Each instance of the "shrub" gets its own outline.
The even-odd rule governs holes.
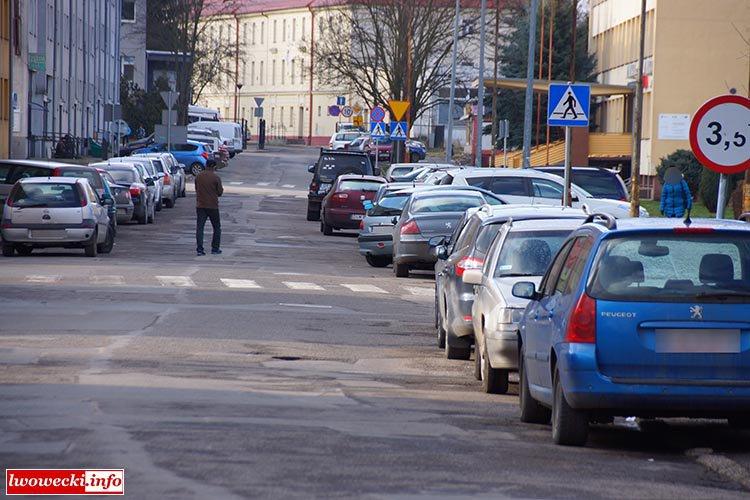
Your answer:
[[[718,200],[718,189],[720,174],[707,169],[703,169],[700,182],[700,198],[711,212],[716,212]],[[738,182],[742,180],[743,174],[732,175],[727,177],[727,208],[732,208],[729,202],[731,196]]]
[[[683,174],[694,198],[699,191],[701,182],[701,174],[705,169],[698,161],[692,152],[688,150],[678,150],[661,159],[660,163],[657,168],[657,174],[662,185],[664,181],[664,174],[669,167],[677,167]]]

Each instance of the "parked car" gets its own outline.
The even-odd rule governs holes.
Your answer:
[[[120,184],[116,182],[111,172],[102,169],[98,169],[109,188],[115,201],[115,206],[116,210],[115,215],[118,224],[129,222],[134,218],[135,206],[130,191],[129,185]]]
[[[488,198],[494,198],[492,194],[486,195],[477,191],[443,190],[427,190],[414,192],[404,206],[402,214],[393,230],[393,268],[397,277],[408,277],[411,269],[433,269],[437,259],[430,242],[431,238],[447,238],[453,231],[455,225],[467,209],[484,205]]]
[[[5,257],[10,257],[17,253],[21,255],[30,255],[35,248],[61,247],[66,248],[84,248],[86,256],[94,257],[99,253],[109,253],[112,249],[114,242],[106,207],[100,204],[98,196],[85,178],[55,177],[24,178],[16,183],[8,196],[0,225],[3,239],[2,252]]]
[[[481,270],[487,262],[489,247],[504,224],[511,220],[558,218],[562,219],[566,218],[584,220],[587,215],[579,209],[524,205],[505,205],[492,207],[487,206],[480,210],[469,210],[457,223],[451,236],[436,246],[437,261],[435,265],[436,282],[435,287],[436,326],[438,346],[444,349],[447,359],[469,359],[474,338],[475,331],[472,312],[475,296],[474,286],[463,281],[464,274],[471,270]]]
[[[475,342],[475,375],[481,380],[484,392],[503,394],[508,390],[509,372],[518,370],[518,321],[528,301],[512,296],[511,291],[514,284],[520,281],[533,281],[538,284],[548,267],[551,260],[570,233],[585,221],[585,214],[579,211],[576,218],[569,210],[561,216],[566,218],[528,219],[513,217],[501,227],[486,254],[484,268],[467,270],[463,275],[462,281],[467,286],[473,287],[475,296],[470,314]]]
[[[155,142],[155,134],[152,133],[144,138],[129,142],[129,143],[119,148],[119,155],[124,156],[128,156],[137,150],[149,146]],[[118,154],[116,151],[113,153]]]
[[[113,238],[117,233],[117,210],[114,196],[98,169],[93,167],[77,165],[56,166],[52,171],[52,176],[57,177],[79,177],[87,179],[90,185],[94,190],[98,197],[99,203],[103,205],[106,209],[110,224],[110,228]]]
[[[359,147],[361,151],[367,153],[374,162],[376,153],[379,160],[390,160],[393,146],[393,143],[389,137],[376,140],[367,135],[367,139],[362,142]],[[406,144],[412,159],[418,161],[423,160],[426,156],[426,149],[424,145],[418,141],[408,140]]]
[[[508,169],[504,168],[490,169],[466,169],[449,172],[445,179],[440,182],[444,185],[466,184],[484,188],[505,197],[509,203],[524,204],[560,205],[562,201],[564,182],[560,177],[533,169]],[[630,205],[626,202],[606,199],[595,198],[589,193],[574,184],[571,187],[572,207],[581,208],[584,204],[593,212],[603,212],[612,214],[616,218],[629,218]],[[648,217],[648,213],[644,208],[640,208],[641,217]]]
[[[322,149],[319,157],[315,164],[308,166],[308,172],[313,174],[309,187],[307,210],[307,221],[320,221],[320,212],[322,200],[331,188],[336,178],[343,174],[376,175],[367,155],[360,153],[328,150]]]
[[[161,188],[161,202],[168,208],[173,208],[177,198],[176,184],[172,174],[172,170],[162,157],[157,154],[152,154],[148,155],[134,155],[134,157],[144,157],[150,159],[154,167],[157,174],[160,178]]]
[[[243,145],[242,128],[240,124],[226,121],[204,121],[202,120],[188,125],[188,134],[197,129],[207,129],[217,131],[221,138],[223,144],[227,146],[231,158],[243,150]],[[182,161],[180,157],[176,155],[179,161],[192,168],[192,163]]]
[[[196,175],[204,170],[210,159],[209,153],[203,144],[192,141],[185,143],[180,143],[172,144],[171,149],[167,151],[168,145],[164,143],[155,144],[147,148],[136,150],[133,154],[163,152],[168,152],[174,155],[178,162],[187,166],[188,170],[191,174]]]
[[[585,445],[590,422],[609,422],[615,416],[727,418],[731,426],[750,426],[750,350],[746,349],[750,326],[747,313],[750,302],[750,227],[744,222],[707,219],[695,219],[615,220],[611,215],[591,216],[587,223],[572,233],[554,259],[538,288],[532,280],[514,284],[513,295],[530,301],[519,323],[521,344],[519,364],[521,420],[525,422],[547,422],[552,418],[552,438],[559,445]]]
[[[133,205],[132,220],[136,220],[140,224],[152,223],[155,219],[155,210],[153,193],[149,189],[153,184],[154,181],[144,175],[145,170],[138,168],[140,164],[114,162],[114,163],[103,162],[90,165],[105,170],[110,173],[116,182],[120,185],[127,186],[130,194]]]
[[[393,163],[388,170],[386,176],[385,176],[388,182],[401,182],[401,177],[414,171],[415,169],[424,168],[426,165],[422,163]]]
[[[338,177],[332,187],[322,201],[321,210],[321,232],[325,235],[331,235],[333,230],[348,229],[358,229],[365,215],[365,209],[362,202],[366,200],[372,201],[380,185],[386,183],[382,177],[347,174]]]
[[[331,138],[328,145],[328,148],[334,150],[342,150],[346,149],[349,144],[363,134],[357,131],[348,131],[344,132],[339,132],[332,134]]]
[[[160,200],[160,188],[159,177],[157,176],[150,159],[144,157],[134,156],[128,157],[117,157],[108,159],[106,162],[102,162],[91,165],[100,168],[108,169],[107,165],[126,164],[135,166],[140,172],[146,188],[149,199],[149,203],[154,213],[148,217],[148,222],[152,224],[155,220],[155,212],[158,211],[157,206]]]
[[[185,166],[177,161],[173,154],[165,152],[153,153],[133,155],[135,157],[147,157],[158,159],[161,161],[166,168],[165,173],[171,175],[171,181],[175,194],[175,200],[177,198],[186,196],[186,186],[187,182],[185,170]]]
[[[406,141],[406,145],[410,154],[410,159],[413,161],[420,161],[425,159],[427,150],[426,145],[419,141],[410,139]]]
[[[625,201],[629,200],[628,191],[624,181],[617,172],[609,169],[594,167],[572,167],[572,175],[571,182],[590,193],[592,197]],[[536,170],[556,175],[560,177],[564,177],[564,166],[550,166],[548,167],[535,167]]]

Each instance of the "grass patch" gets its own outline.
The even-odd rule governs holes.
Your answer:
[[[715,217],[715,213],[710,212],[702,202],[694,201],[691,213],[691,217],[696,218],[711,218]],[[660,212],[660,202],[651,200],[641,200],[641,206],[647,210],[651,217],[663,217]]]

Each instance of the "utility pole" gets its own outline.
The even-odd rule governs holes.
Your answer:
[[[457,53],[458,37],[460,18],[460,0],[456,0],[455,5],[455,12],[453,36],[451,79],[449,101],[447,138],[446,143],[446,163],[452,162],[453,130],[453,112],[455,104],[456,71],[457,63]]]
[[[643,86],[643,72],[645,45],[646,11],[646,6],[647,0],[641,0],[641,4],[638,65],[635,100],[634,104],[633,143],[631,162],[631,198],[630,215],[633,217],[639,217],[640,213],[640,188],[639,184],[640,176],[640,167],[642,124]]]
[[[486,20],[487,0],[481,0],[480,17],[480,29],[479,74],[479,80],[477,102],[477,126],[475,158],[475,163],[476,167],[481,168],[483,164],[482,159],[482,145],[484,108],[485,84],[484,80],[485,60],[486,24]]]
[[[543,68],[545,32],[545,0],[542,0],[541,9],[541,16],[540,37],[539,50],[538,73],[538,79],[541,80]],[[540,143],[541,113],[541,93],[537,93],[536,100],[537,109],[536,116],[535,137],[534,146],[538,147]]]
[[[498,0],[495,11],[495,25],[494,48],[494,82],[492,94],[492,131],[491,135],[492,145],[492,154],[490,160],[490,166],[494,168],[496,165],[496,152],[498,139],[497,106],[498,89],[497,85],[498,73],[498,40],[500,9],[500,5]]]
[[[529,12],[529,35],[528,54],[526,82],[526,90],[524,111],[523,146],[523,168],[530,168],[530,152],[531,146],[533,101],[534,65],[536,38],[537,15],[539,8],[539,0],[531,0],[531,4]]]

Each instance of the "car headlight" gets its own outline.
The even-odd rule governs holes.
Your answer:
[[[498,330],[511,331],[517,330],[520,321],[523,315],[524,309],[520,308],[499,308],[497,312],[497,326]]]

